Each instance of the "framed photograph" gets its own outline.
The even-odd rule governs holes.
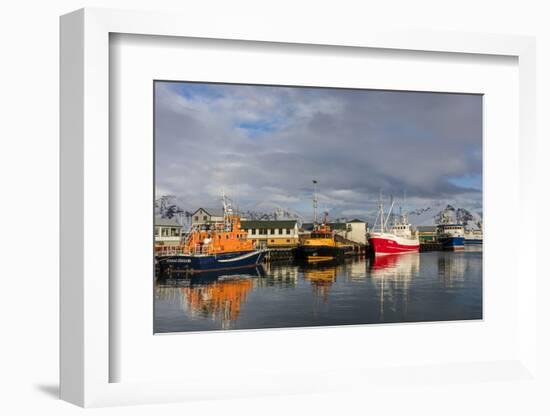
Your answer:
[[[155,214],[155,333],[241,329],[252,329],[482,319],[483,202],[482,177],[482,94],[236,84],[156,80],[154,84]],[[382,197],[382,190],[400,196],[388,199]]]
[[[524,380],[534,378],[536,338],[536,270],[528,242],[536,240],[530,210],[534,195],[534,39],[524,37],[471,34],[384,33],[373,31],[358,35],[284,31],[273,26],[236,34],[226,25],[180,24],[181,15],[86,9],[61,17],[61,397],[84,407],[288,393],[310,393],[367,387],[373,391],[398,378],[401,384]],[[511,217],[525,233],[504,263],[501,254],[510,250],[509,222]]]

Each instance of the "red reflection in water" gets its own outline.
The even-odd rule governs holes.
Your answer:
[[[372,269],[377,270],[382,270],[391,268],[395,268],[396,264],[401,260],[407,256],[409,256],[409,254],[400,253],[402,254],[394,254],[380,255],[374,256],[371,260],[370,264]]]

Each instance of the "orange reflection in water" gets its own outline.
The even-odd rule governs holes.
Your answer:
[[[253,287],[253,281],[249,279],[233,279],[229,280],[218,281],[208,285],[192,287],[184,287],[180,289],[185,301],[186,305],[192,313],[210,317],[213,319],[220,319],[224,328],[237,319],[241,309],[241,304],[246,301],[247,295]]]
[[[315,290],[316,295],[321,296],[324,302],[328,301],[327,300],[329,289],[336,280],[337,271],[336,267],[329,267],[325,268],[313,268],[304,270],[304,278],[310,281],[312,285]]]

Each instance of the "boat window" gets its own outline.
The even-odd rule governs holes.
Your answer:
[[[312,235],[312,238],[330,238],[330,235],[329,234],[321,233],[316,233]]]

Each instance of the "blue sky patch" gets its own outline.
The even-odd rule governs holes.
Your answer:
[[[236,125],[237,128],[245,130],[251,137],[255,137],[263,133],[267,133],[272,132],[277,129],[277,120],[257,120],[259,121],[247,122],[241,122]]]
[[[224,97],[220,90],[215,84],[194,83],[182,82],[160,82],[160,84],[166,86],[173,91],[182,96],[188,99],[192,99],[201,98],[214,99]]]
[[[479,190],[482,190],[482,176],[479,174],[472,174],[459,177],[449,178],[449,182],[457,186],[464,188],[471,188]]]

